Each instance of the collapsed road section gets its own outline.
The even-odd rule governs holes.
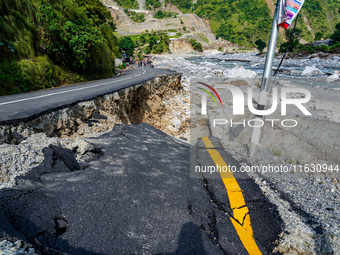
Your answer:
[[[149,122],[156,115],[160,117],[164,114],[164,105],[161,101],[175,96],[181,88],[180,73],[162,69],[154,69],[149,66],[138,70],[130,70],[122,76],[115,78],[35,92],[11,96],[0,97],[0,143],[18,143],[34,133],[44,132],[47,136],[62,137],[69,137],[86,133],[107,131],[116,123],[122,123],[126,124],[133,123]],[[105,123],[106,127],[88,129],[88,126],[101,121]],[[161,128],[163,123],[159,121],[156,127]]]
[[[232,212],[224,186],[221,179],[190,178],[189,163],[190,145],[174,138],[147,124],[138,125],[116,125],[113,130],[99,137],[86,139],[92,145],[92,149],[83,153],[97,154],[97,159],[90,161],[84,169],[78,164],[71,151],[52,145],[44,149],[45,158],[43,163],[29,172],[26,176],[16,178],[16,186],[12,189],[4,189],[0,191],[0,215],[2,219],[1,234],[3,238],[9,236],[24,240],[31,244],[35,249],[43,254],[212,254],[248,254],[229,218]],[[258,187],[249,179],[250,186],[241,184],[247,195],[247,200],[257,244],[263,254],[270,254],[280,230],[280,219],[274,208],[261,193]],[[199,160],[204,160],[209,156],[206,150]]]
[[[0,190],[0,215],[3,219],[0,232],[1,239],[14,246],[6,245],[7,252],[18,245],[28,253],[34,249],[36,254],[240,254],[246,254],[248,249],[231,220],[233,212],[222,179],[190,178],[190,145],[169,135],[186,140],[186,129],[190,124],[186,118],[189,114],[188,105],[188,87],[180,82],[181,76],[178,72],[167,75],[160,75],[144,82],[84,101],[69,104],[42,114],[4,124],[1,129],[2,144],[0,148],[2,190]],[[266,254],[270,254],[281,231],[281,220],[274,205],[270,204],[252,180],[239,183],[244,193],[251,220],[257,251]],[[208,151],[203,149],[197,160],[200,164],[210,163]]]

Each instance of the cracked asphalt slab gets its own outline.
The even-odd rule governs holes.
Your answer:
[[[278,213],[276,206],[270,203],[266,197],[262,193],[260,189],[253,180],[246,173],[240,172],[235,172],[233,175],[239,186],[245,203],[239,208],[235,208],[236,210],[244,207],[248,207],[250,219],[254,238],[260,250],[264,254],[269,253],[273,250],[274,244],[283,228],[283,222]],[[235,217],[234,212],[231,207],[226,190],[228,188],[222,183],[220,173],[199,173],[195,172],[195,166],[199,165],[203,169],[216,164],[212,158],[207,152],[207,148],[201,138],[195,145],[191,147],[191,159],[195,158],[196,162],[191,162],[191,177],[197,178],[198,174],[205,184],[206,189],[217,209],[226,213],[230,219],[233,219],[239,222]],[[236,169],[240,169],[240,163],[233,158],[224,148],[219,139],[215,137],[209,137],[215,150],[220,154],[228,166],[235,166]],[[235,189],[233,192],[237,192]]]
[[[182,254],[248,254],[230,220],[232,215],[226,190],[221,179],[215,178],[191,178],[190,173],[190,146],[146,124],[137,125],[116,125],[113,130],[97,138],[87,139],[98,148],[99,158],[89,162],[86,166],[79,165],[72,156],[72,151],[53,146],[44,149],[45,161],[26,176],[17,178],[17,184],[13,189],[0,190],[0,215],[1,219],[0,237],[14,236],[32,244],[44,254],[155,254],[159,255]],[[239,178],[239,183],[242,188],[249,211],[256,241],[263,254],[270,254],[275,240],[281,230],[280,221],[274,206],[269,203],[254,183],[248,178]],[[198,154],[198,160],[210,165],[208,154],[202,149]]]

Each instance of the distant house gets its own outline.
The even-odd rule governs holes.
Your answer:
[[[169,31],[168,36],[176,36],[176,32],[170,32]]]
[[[334,45],[336,42],[335,40],[331,39],[327,39],[325,40],[315,41],[311,43],[315,46],[322,46],[320,45],[330,46]]]

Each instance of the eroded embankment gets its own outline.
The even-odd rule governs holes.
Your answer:
[[[77,159],[86,166],[88,162],[97,157],[100,152],[87,140],[91,137],[97,137],[111,130],[116,124],[147,123],[161,130],[169,135],[186,140],[189,135],[188,128],[189,110],[188,106],[189,94],[188,88],[180,82],[181,78],[180,74],[165,76],[159,76],[143,83],[86,101],[65,107],[29,120],[19,122],[15,124],[0,126],[0,189],[14,186],[16,176],[24,175],[33,168],[41,164],[44,159],[43,148],[53,145],[69,149],[74,152]]]
[[[44,133],[48,136],[62,138],[68,137],[87,136],[93,133],[100,133],[112,129],[115,124],[148,123],[166,132],[170,132],[168,119],[164,119],[166,105],[165,107],[164,100],[170,99],[176,95],[182,90],[182,86],[180,82],[181,77],[180,73],[175,75],[159,76],[153,79],[137,85],[127,88],[99,97],[57,110],[30,120],[8,125],[4,125],[0,126],[0,144],[4,143],[17,144],[24,140],[31,135],[35,133]]]
[[[22,121],[16,124],[0,126],[0,188],[10,188],[17,183],[15,177],[35,173],[32,169],[39,166],[45,171],[49,168],[42,162],[47,162],[44,153],[49,147],[57,149],[66,148],[73,152],[79,164],[75,162],[77,169],[84,169],[89,167],[89,163],[103,156],[103,150],[88,137],[98,136],[106,131],[110,131],[116,124],[147,123],[152,125],[171,135],[186,136],[185,129],[187,122],[188,111],[182,102],[188,103],[189,92],[187,87],[181,85],[181,74],[166,76],[160,76],[141,84],[96,98],[69,106],[27,121]],[[22,236],[18,237],[14,235],[5,237],[6,239],[0,243],[0,248],[6,252],[26,252],[22,254],[37,254],[31,244],[22,241]],[[59,164],[52,162],[52,169],[61,167],[64,163]],[[123,133],[120,135],[130,142],[131,137]],[[59,158],[53,154],[52,158]],[[141,141],[146,138],[140,137]],[[110,147],[117,149],[114,145]],[[102,142],[106,144],[107,140]]]

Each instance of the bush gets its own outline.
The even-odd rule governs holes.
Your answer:
[[[139,4],[138,4],[137,0],[116,0],[116,1],[121,7],[131,9],[137,9],[139,8]]]
[[[321,40],[323,36],[323,33],[319,32],[318,31],[315,35],[314,40]]]
[[[41,56],[29,61],[25,59],[18,62],[19,67],[21,71],[25,74],[26,78],[29,82],[34,88],[34,90],[44,89],[53,87],[61,85],[61,79],[60,81],[61,72],[60,68],[52,63],[52,61],[45,56]]]
[[[46,56],[40,56],[29,60],[24,59],[18,62],[5,62],[0,65],[0,84],[2,84],[0,91],[0,95],[4,95],[22,93],[38,90],[59,86],[66,83],[73,83],[79,81],[84,81],[85,79],[78,75],[71,73],[56,65]]]
[[[266,44],[262,39],[258,39],[255,43],[255,45],[256,45],[258,50],[262,53],[262,52],[266,46]]]
[[[198,42],[194,39],[190,39],[192,40],[189,40],[191,44],[196,51],[203,52],[202,44]]]
[[[330,51],[333,53],[335,53],[340,54],[340,42],[330,47]]]
[[[147,40],[147,39],[144,33],[140,35],[139,40],[140,45],[142,45],[142,46],[146,44]]]
[[[150,5],[154,7],[154,8],[158,8],[161,7],[161,4],[159,0],[146,0],[145,3],[146,6],[150,6]]]
[[[178,15],[178,13],[170,12],[164,12],[160,10],[159,10],[154,14],[154,18],[161,19],[168,17],[172,17]]]
[[[165,16],[164,12],[163,12],[160,10],[159,10],[154,14],[154,18],[161,19],[163,19]]]
[[[30,91],[30,85],[29,81],[22,71],[20,69],[17,63],[17,62],[12,61],[12,62],[5,61],[5,62],[0,63],[0,96],[21,93]]]
[[[145,15],[142,13],[138,13],[134,11],[129,11],[126,9],[124,9],[125,12],[133,21],[137,23],[141,23],[145,22]]]
[[[300,44],[298,39],[295,39],[294,41],[293,39],[289,46],[289,42],[285,42],[280,45],[279,52],[281,52],[281,53],[286,51],[287,50],[288,52],[292,52],[295,48],[296,47],[300,45],[302,44]],[[287,48],[288,46],[288,50]]]
[[[335,27],[335,31],[334,32],[331,36],[331,39],[334,39],[336,42],[340,42],[340,23],[337,23]]]
[[[171,0],[171,3],[177,6],[181,10],[184,12],[188,12],[191,9],[192,5],[191,0]]]

